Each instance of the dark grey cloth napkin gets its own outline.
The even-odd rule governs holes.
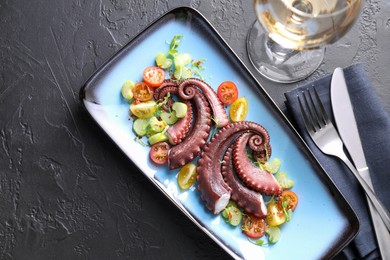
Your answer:
[[[315,87],[330,117],[334,123],[331,106],[330,93],[331,74],[314,82],[299,87],[285,94],[287,111],[286,114],[304,139],[328,174],[356,212],[360,222],[360,229],[358,234],[354,240],[341,253],[340,257],[351,259],[377,259],[379,254],[365,196],[363,190],[345,165],[338,159],[323,154],[312,141],[305,129],[297,99],[297,95],[301,93],[305,89]],[[371,85],[363,66],[359,64],[344,69],[345,76],[360,134],[368,166],[370,170],[373,185],[378,196],[386,207],[390,210],[390,118],[385,110]]]

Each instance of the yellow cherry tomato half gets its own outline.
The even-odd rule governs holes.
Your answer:
[[[267,214],[266,218],[268,225],[273,226],[278,226],[286,222],[286,217],[283,211],[277,204],[273,199],[268,205],[267,208],[268,213]]]
[[[231,121],[235,122],[244,121],[247,115],[248,111],[248,103],[245,97],[241,97],[239,98],[233,102],[230,108],[230,117]]]
[[[139,102],[135,101],[130,105],[130,109],[132,114],[139,118],[145,119],[150,117],[155,113],[156,109],[156,102],[152,100],[148,100],[150,101],[143,102]]]
[[[177,179],[179,187],[183,190],[187,190],[188,189],[195,183],[197,176],[196,167],[194,164],[190,163],[182,167],[179,172],[178,175]]]

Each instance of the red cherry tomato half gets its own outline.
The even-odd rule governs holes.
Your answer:
[[[139,101],[147,101],[152,99],[154,93],[153,89],[148,86],[145,82],[140,82],[136,83],[132,90],[133,94],[133,98]]]
[[[228,105],[232,104],[238,97],[238,90],[234,82],[228,81],[226,81],[221,83],[217,90],[217,94],[219,99],[220,99],[223,104]]]
[[[151,87],[158,87],[162,84],[165,79],[165,71],[162,69],[158,67],[154,66],[150,66],[145,69],[143,73],[143,78],[146,84],[150,86]]]
[[[244,234],[251,238],[256,239],[261,237],[265,234],[266,224],[264,218],[257,217],[251,214],[248,214],[244,216],[242,223],[242,227],[241,227]]]
[[[298,198],[296,194],[292,191],[290,190],[286,190],[279,196],[277,204],[280,209],[284,208],[283,207],[283,203],[285,204],[286,210],[290,209],[294,211],[297,206],[298,202]]]
[[[166,142],[160,142],[153,145],[150,150],[150,157],[153,162],[157,164],[166,164],[168,161],[168,152],[170,149],[170,145]]]

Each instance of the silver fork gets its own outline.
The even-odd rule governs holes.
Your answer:
[[[323,153],[337,157],[343,161],[355,176],[374,206],[384,223],[388,231],[390,231],[390,214],[377,197],[371,188],[361,176],[346,155],[343,149],[343,143],[337,131],[332,123],[329,119],[314,87],[313,88],[318,107],[315,106],[311,93],[308,88],[306,92],[303,92],[303,99],[306,107],[306,111],[298,95],[298,102],[301,110],[301,114],[306,128],[311,138],[316,145]]]

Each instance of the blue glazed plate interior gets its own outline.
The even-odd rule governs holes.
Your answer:
[[[235,258],[254,259],[316,259],[331,255],[339,250],[351,240],[356,233],[358,224],[355,216],[344,199],[327,178],[290,126],[253,77],[220,37],[200,14],[190,8],[180,8],[171,11],[154,23],[134,39],[93,75],[82,90],[83,102],[86,108],[95,120],[141,171],[199,227]],[[177,170],[168,170],[167,166],[157,166],[149,160],[149,148],[141,145],[134,140],[136,136],[132,130],[132,122],[129,118],[129,103],[123,99],[120,92],[123,82],[128,79],[141,82],[143,69],[154,64],[157,52],[168,52],[169,42],[177,34],[184,35],[177,50],[181,53],[189,53],[194,60],[205,59],[203,77],[206,82],[216,89],[222,81],[234,81],[239,88],[239,96],[247,98],[249,110],[246,120],[256,122],[264,126],[271,135],[272,158],[278,157],[281,161],[281,168],[295,183],[292,190],[299,196],[299,204],[290,222],[281,225],[281,239],[277,244],[266,246],[258,246],[250,243],[239,227],[233,227],[226,223],[220,215],[214,215],[205,208],[194,185],[187,191],[181,191],[177,184]]]

